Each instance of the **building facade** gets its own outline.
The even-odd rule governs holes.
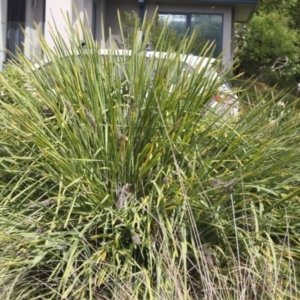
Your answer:
[[[101,47],[109,47],[108,42],[105,38],[110,31],[114,39],[118,40],[120,36],[117,14],[117,10],[130,12],[134,11],[142,17],[147,11],[147,17],[151,18],[158,7],[159,17],[167,20],[170,26],[180,32],[201,27],[206,39],[216,42],[216,55],[223,51],[223,64],[232,62],[232,55],[234,22],[245,22],[250,18],[260,0],[73,0],[0,0],[0,69],[10,57],[9,51],[14,54],[18,51],[22,51],[29,57],[42,55],[38,38],[39,34],[43,34],[48,44],[54,46],[49,28],[54,27],[62,34],[67,34],[65,28],[66,24],[63,12],[68,14],[75,28],[79,17],[90,29]]]

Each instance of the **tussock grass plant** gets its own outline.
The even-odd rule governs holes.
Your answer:
[[[133,40],[132,56],[116,58],[113,54],[101,58],[98,54],[98,46],[81,23],[86,49],[79,47],[80,35],[70,27],[69,41],[65,41],[58,32],[53,31],[55,50],[50,49],[44,40],[40,40],[45,57],[50,63],[33,72],[31,63],[21,54],[13,64],[13,70],[19,80],[13,81],[4,73],[0,75],[1,85],[5,91],[6,99],[1,99],[0,120],[0,299],[248,299],[299,299],[299,292],[299,159],[299,113],[291,106],[277,105],[281,95],[271,96],[267,102],[256,92],[257,101],[249,108],[247,91],[241,91],[240,101],[246,103],[237,117],[230,119],[208,111],[208,103],[217,92],[222,79],[212,80],[204,76],[207,67],[188,76],[183,70],[178,54],[188,52],[192,39],[184,40],[170,62],[158,63],[153,59],[146,60],[144,53],[146,41]],[[209,45],[201,55],[209,57]],[[166,43],[162,29],[160,43]],[[148,28],[143,28],[147,38]]]

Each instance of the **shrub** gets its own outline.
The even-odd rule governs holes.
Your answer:
[[[79,36],[70,29],[71,48],[58,32],[53,33],[56,46],[54,52],[42,41],[43,50],[50,64],[32,72],[32,63],[22,56],[14,64],[15,76],[25,81],[26,85],[19,85],[4,74],[0,77],[2,85],[13,102],[1,101],[0,136],[1,153],[0,200],[0,299],[276,299],[298,299],[299,257],[299,148],[299,117],[292,105],[284,107],[280,104],[280,94],[265,101],[258,90],[255,95],[257,102],[245,106],[237,119],[230,119],[210,113],[204,113],[210,100],[222,82],[209,80],[200,69],[190,76],[183,72],[179,57],[189,46],[184,39],[171,63],[158,64],[153,75],[154,60],[146,60],[144,55],[145,43],[134,39],[131,58],[122,57],[118,60],[112,55],[99,59],[97,46],[82,24],[87,49],[78,48]],[[239,97],[247,104],[248,94],[245,90]],[[167,31],[163,30],[160,37],[162,42]]]
[[[272,86],[276,84],[282,89],[289,87],[296,87],[297,83],[296,77],[299,75],[300,68],[299,63],[299,47],[298,42],[299,38],[299,34],[297,30],[289,27],[290,18],[278,11],[274,11],[267,14],[263,13],[254,15],[248,25],[240,25],[236,27],[235,41],[236,41],[236,55],[239,66],[238,70],[244,73],[247,78],[252,76],[267,84]]]

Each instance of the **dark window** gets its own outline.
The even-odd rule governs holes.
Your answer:
[[[221,54],[223,47],[223,14],[207,14],[201,13],[197,14],[185,13],[180,14],[174,13],[159,13],[159,18],[164,21],[167,21],[170,27],[174,28],[179,34],[183,34],[189,29],[193,30],[197,30],[199,37],[198,42],[205,42],[210,41],[215,43],[214,58]]]
[[[25,18],[26,0],[7,0],[8,5],[7,10],[7,38],[6,47],[12,54],[16,54],[19,48],[23,52],[24,34],[21,28],[25,28]],[[7,58],[9,59],[12,56],[8,54]]]

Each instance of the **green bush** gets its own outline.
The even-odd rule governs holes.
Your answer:
[[[26,77],[25,77],[20,74],[18,69],[14,64],[8,63],[5,67],[3,71],[3,75],[5,78],[7,84],[16,86],[19,88],[25,87],[23,86],[26,85]],[[3,85],[1,81],[0,84],[0,96],[2,101],[5,102],[12,103],[15,101],[14,100],[9,92],[7,94],[7,89],[5,85]]]
[[[263,13],[257,14],[253,16],[249,24],[236,26],[236,32],[235,36],[236,48],[235,54],[239,65],[238,71],[244,73],[246,78],[253,77],[257,78],[261,81],[271,86],[276,85],[282,89],[289,88],[293,88],[297,86],[297,78],[300,72],[299,55],[299,33],[297,29],[289,28],[290,18],[279,11],[274,11],[267,14]]]
[[[53,63],[32,72],[32,63],[22,56],[13,65],[16,81],[12,81],[6,73],[0,75],[1,84],[14,103],[1,100],[0,121],[0,291],[1,299],[297,299],[299,294],[299,148],[299,117],[292,105],[283,107],[280,96],[271,96],[266,102],[258,89],[253,96],[258,100],[247,105],[249,93],[241,92],[240,101],[246,104],[237,118],[230,119],[208,112],[207,104],[218,91],[221,80],[210,81],[205,75],[207,68],[197,70],[189,77],[183,70],[178,56],[189,48],[188,41],[183,40],[172,62],[158,63],[153,75],[154,59],[145,60],[144,44],[134,38],[131,57],[99,57],[97,46],[82,24],[87,49],[77,48],[79,37],[70,25],[70,46],[58,33],[54,32],[56,48],[52,50],[42,41],[45,57]],[[160,40],[164,41],[166,30],[162,30]],[[18,78],[26,84],[18,84]]]

